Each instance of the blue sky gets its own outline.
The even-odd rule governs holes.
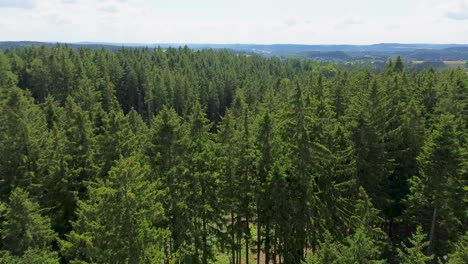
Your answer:
[[[215,0],[79,0],[0,0],[0,40],[27,40],[73,42],[84,41],[158,43],[250,43],[351,44],[366,44],[388,42],[413,43],[468,43],[468,0],[394,0],[390,1],[372,0],[327,0],[323,1],[311,0],[239,0],[235,1]]]

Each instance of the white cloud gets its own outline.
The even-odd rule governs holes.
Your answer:
[[[347,17],[349,18],[345,18],[342,23],[348,25],[355,25],[362,24],[365,22],[362,19],[354,17]]]
[[[341,30],[345,29],[349,30],[349,27],[357,25],[361,27],[363,27],[364,21],[362,18],[354,17],[347,17],[337,22],[336,26],[335,24],[335,29],[337,29]]]
[[[100,11],[111,13],[117,13],[118,11],[118,10],[117,6],[113,5],[108,5],[110,6],[106,6],[99,8],[99,12]]]
[[[377,6],[373,0],[355,0],[361,7],[352,9],[353,4],[339,15],[333,10],[320,10],[320,6],[311,5],[309,1],[302,1],[300,5],[290,0],[287,8],[276,10],[269,6],[267,1],[256,10],[241,12],[246,6],[239,3],[210,0],[189,1],[178,0],[176,5],[174,1],[152,0],[32,0],[26,1],[0,0],[0,36],[0,40],[28,40],[73,42],[78,41],[133,42],[153,43],[157,42],[240,43],[293,43],[324,44],[353,43],[357,44],[391,42],[405,42],[468,43],[467,20],[460,20],[464,5],[468,0],[457,0],[446,3],[442,0],[406,0],[399,4],[414,1],[422,3],[413,10],[406,9],[403,13],[374,9],[364,10],[365,1]],[[449,13],[458,14],[459,20],[448,18]],[[13,8],[5,8],[7,3]]]
[[[0,8],[20,8],[29,9],[34,7],[35,5],[34,1],[32,0],[0,0]]]
[[[449,2],[446,7],[446,9],[445,16],[451,19],[460,20],[468,20],[468,0],[458,0],[460,1]]]
[[[286,20],[285,23],[287,27],[292,27],[296,25],[297,23],[296,19],[292,18],[290,18]]]

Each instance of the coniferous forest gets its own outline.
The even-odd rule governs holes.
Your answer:
[[[212,50],[123,48],[118,50],[71,48],[64,44],[49,48],[44,46],[10,49],[0,55],[0,263],[230,263],[234,264],[357,263],[468,263],[468,74],[463,68],[411,71],[398,58],[388,62],[383,70],[375,71],[361,67],[346,67],[307,60],[268,58]]]

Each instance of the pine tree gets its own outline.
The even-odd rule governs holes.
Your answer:
[[[160,263],[164,258],[161,248],[168,234],[160,227],[165,216],[163,207],[160,201],[162,193],[158,189],[158,181],[149,181],[149,168],[139,163],[134,156],[120,160],[117,165],[110,170],[107,178],[90,184],[89,191],[89,200],[80,201],[77,213],[78,219],[73,222],[73,231],[67,235],[67,240],[60,241],[61,249],[64,255],[70,260],[103,263]]]
[[[402,249],[398,249],[398,255],[400,263],[405,264],[424,264],[429,262],[434,259],[434,255],[426,256],[423,252],[429,243],[426,239],[426,234],[424,234],[421,226],[418,226],[415,232],[409,240],[409,245],[402,243]]]
[[[462,236],[461,236],[459,240],[456,242],[454,251],[450,254],[448,256],[448,264],[463,264],[468,262],[468,232],[467,232]]]
[[[356,178],[356,169],[353,149],[349,138],[346,134],[345,129],[338,123],[334,123],[335,127],[329,128],[322,134],[321,138],[328,138],[324,140],[327,145],[316,143],[313,146],[315,175],[314,184],[315,189],[310,207],[311,212],[310,241],[313,250],[318,240],[321,239],[321,235],[328,230],[336,237],[343,237],[346,232],[352,225],[351,217],[353,213],[350,209],[355,204],[357,197],[354,193],[357,191]],[[328,120],[329,124],[333,125],[334,120]]]
[[[323,241],[319,241],[318,247],[315,251],[307,261],[307,263],[312,264],[333,264],[338,263],[338,260],[341,254],[340,250],[342,246],[339,242],[333,241],[333,237],[329,232],[325,232]]]
[[[66,100],[69,95],[74,91],[78,84],[77,80],[79,79],[77,74],[76,67],[71,58],[72,50],[65,45],[56,44],[58,45],[55,47],[56,51],[51,53],[51,58],[49,58],[49,70],[51,78],[51,85],[50,89],[51,95],[63,104]]]
[[[402,72],[404,69],[404,65],[400,56],[399,55],[395,61],[395,63],[393,69],[396,72]]]
[[[401,130],[398,134],[400,139],[393,142],[400,142],[395,147],[393,152],[395,157],[395,168],[389,181],[388,188],[389,197],[392,199],[392,203],[387,210],[387,214],[391,217],[391,225],[394,223],[394,220],[402,215],[405,208],[404,199],[409,193],[409,189],[408,180],[415,175],[418,175],[418,167],[417,158],[424,143],[424,134],[425,136],[424,124],[422,117],[418,108],[414,101],[411,101],[407,107],[405,113],[402,118]],[[389,226],[389,235],[392,236],[392,226]]]
[[[387,202],[388,197],[385,194],[385,186],[388,175],[388,162],[381,137],[373,125],[369,123],[365,116],[361,115],[353,132],[353,139],[355,152],[357,181],[358,184],[363,187],[372,199],[378,208],[382,208]]]
[[[87,193],[86,182],[94,178],[98,173],[93,159],[96,146],[92,129],[93,125],[90,121],[87,112],[84,112],[74,101],[72,97],[69,97],[64,108],[59,108],[53,101],[49,100],[45,108],[49,130],[45,129],[48,135],[43,155],[38,162],[42,176],[39,188],[38,189],[42,191],[39,195],[42,204],[51,209],[52,220],[54,229],[58,232],[61,237],[70,231],[71,227],[70,223],[75,219],[75,213],[78,199],[83,199],[87,197]]]
[[[304,106],[302,88],[297,81],[294,92],[289,103],[287,110],[283,112],[280,118],[284,119],[281,129],[280,135],[284,141],[279,151],[283,152],[289,163],[284,164],[287,177],[286,181],[287,183],[285,201],[290,209],[289,215],[281,225],[288,225],[281,231],[284,254],[284,261],[290,263],[299,263],[303,260],[306,241],[305,229],[309,218],[308,213],[308,205],[311,201],[311,191],[315,190],[314,182],[312,174],[311,143],[309,136],[309,132],[306,125],[310,117]]]
[[[237,243],[236,235],[239,234],[239,226],[236,222],[235,214],[238,212],[240,206],[238,196],[239,181],[236,176],[236,171],[238,159],[237,155],[238,151],[238,145],[236,140],[235,121],[233,117],[232,111],[228,109],[219,126],[219,131],[217,135],[218,149],[217,154],[218,158],[217,161],[220,171],[220,179],[221,187],[218,195],[221,199],[220,203],[225,213],[229,215],[229,219],[225,221],[227,230],[226,239],[228,241],[231,251],[231,263],[237,263],[237,255],[239,246]]]
[[[15,187],[19,187],[33,191],[34,185],[39,183],[39,179],[37,161],[41,155],[46,138],[46,121],[44,116],[37,105],[35,105],[29,93],[15,87],[0,90],[0,194],[3,199],[7,199],[10,193]]]
[[[34,249],[26,250],[23,256],[16,256],[12,255],[7,251],[0,251],[0,263],[19,264],[59,264],[60,262],[57,252],[51,252],[42,250]]]
[[[68,178],[71,182],[71,186],[75,192],[77,192],[79,198],[84,198],[86,190],[85,181],[90,180],[95,174],[95,169],[92,158],[94,153],[94,138],[92,128],[92,124],[87,114],[75,101],[72,97],[68,97],[65,106],[65,131],[66,141],[65,146],[66,154],[65,158],[70,177]]]
[[[42,215],[42,211],[38,203],[34,201],[29,197],[29,193],[20,188],[17,188],[12,191],[6,208],[3,214],[4,221],[2,222],[0,232],[2,236],[2,249],[7,250],[12,254],[17,256],[21,256],[31,249],[46,251],[50,250],[52,244],[56,239],[56,235],[51,228],[51,223],[49,218]]]
[[[27,74],[27,79],[29,83],[28,87],[35,98],[41,102],[45,101],[46,97],[48,97],[50,93],[49,88],[51,85],[51,78],[50,74],[49,69],[45,63],[39,58],[35,58],[30,64],[28,69],[26,70]]]
[[[429,238],[430,244],[428,248],[428,253],[437,252],[443,252],[444,246],[444,241],[456,239],[462,227],[461,223],[465,213],[460,203],[463,193],[463,187],[461,175],[461,159],[457,132],[455,124],[454,117],[450,115],[442,115],[426,141],[421,153],[418,158],[419,170],[419,175],[413,177],[410,181],[410,187],[411,193],[408,197],[408,214],[413,217],[413,221],[422,225],[425,230],[430,230]]]
[[[38,199],[43,207],[48,208],[48,214],[51,218],[52,226],[59,235],[61,237],[70,230],[70,225],[69,221],[73,218],[76,200],[76,191],[73,180],[73,176],[70,172],[67,161],[68,158],[66,146],[67,142],[64,126],[65,113],[63,107],[59,107],[59,102],[55,101],[52,97],[48,97],[43,107],[43,111],[46,117],[47,129],[46,143],[43,150],[42,154],[37,161],[40,175],[40,184],[38,187]]]
[[[192,230],[194,237],[194,247],[193,262],[206,264],[213,257],[212,253],[213,249],[210,242],[212,233],[216,230],[214,225],[218,220],[219,215],[218,212],[219,208],[215,190],[217,175],[214,164],[214,150],[211,141],[212,136],[209,132],[211,126],[205,116],[204,112],[199,104],[195,103],[192,114],[189,117],[187,128],[188,132],[184,140],[187,151],[185,155],[187,170],[185,174],[188,185],[189,192],[187,198],[187,204],[192,223]]]
[[[184,154],[184,147],[183,142],[184,132],[181,119],[173,109],[164,106],[159,114],[153,121],[153,126],[150,137],[150,144],[146,151],[152,170],[152,180],[160,179],[162,187],[167,190],[167,194],[162,201],[166,212],[168,223],[168,228],[171,232],[172,238],[166,250],[166,254],[172,255],[176,254],[178,258],[183,259],[189,255],[192,244],[193,237],[190,236],[190,219],[185,211],[188,209],[187,196],[190,191],[188,184],[182,176],[185,170],[182,158]]]
[[[354,234],[346,238],[346,242],[344,247],[342,247],[339,258],[338,259],[338,263],[348,264],[357,263],[363,263],[361,264],[370,263],[376,264],[379,263],[385,263],[385,261],[380,257],[381,251],[373,238],[369,236],[363,228],[359,228]]]
[[[0,89],[2,89],[10,87],[17,85],[18,79],[16,75],[11,71],[11,66],[8,57],[5,56],[1,50],[0,52]]]
[[[271,183],[271,173],[274,163],[273,142],[274,138],[273,125],[269,112],[266,112],[260,121],[257,141],[259,154],[259,159],[257,165],[257,177],[255,185],[256,187],[255,191],[256,195],[257,212],[256,212],[258,221],[257,222],[257,263],[259,263],[262,243],[262,226],[265,225],[264,238],[265,244],[264,249],[265,259],[265,263],[269,263],[270,259],[271,239],[272,219],[274,212],[271,210],[272,204],[271,198],[269,194]]]
[[[386,236],[381,227],[384,221],[380,215],[380,211],[374,207],[373,203],[371,199],[367,194],[363,187],[359,187],[358,195],[354,209],[353,215],[351,217],[351,221],[353,224],[353,229],[356,230],[362,229],[362,230],[367,236],[371,237],[378,246],[383,247],[385,243]]]
[[[122,157],[129,157],[137,151],[139,146],[137,140],[130,127],[129,121],[122,111],[114,110],[106,114],[103,121],[103,133],[97,136],[97,150],[94,158],[101,162],[98,166],[100,170],[99,174],[100,178],[104,177],[113,165]]]

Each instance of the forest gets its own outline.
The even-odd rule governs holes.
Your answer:
[[[74,48],[59,44],[52,47],[21,47],[0,51],[0,263],[220,263],[224,264],[369,263],[437,263],[466,264],[468,259],[468,74],[464,68],[411,70],[399,58],[387,61],[384,69],[376,71],[361,65],[344,69],[332,64],[300,59],[285,59],[235,54],[226,50],[192,50],[188,48],[133,48],[105,49]]]
[[[270,45],[260,44],[214,44],[176,43],[124,43],[102,42],[72,42],[70,43],[60,43],[74,49],[84,48],[95,49],[107,48],[111,51],[115,51],[122,47],[129,48],[147,48],[151,50],[159,48],[167,49],[170,48],[177,48],[186,46],[193,50],[205,50],[209,49],[218,50],[227,50],[237,54],[248,55],[256,55],[267,58],[274,57],[279,57],[285,59],[312,59],[312,60],[344,65],[365,65],[366,68],[382,70],[389,59],[394,59],[398,56],[406,63],[409,70],[430,68],[437,69],[458,66],[468,68],[468,44],[418,44],[384,43],[368,45],[351,45],[339,44],[331,45],[291,44],[274,44]],[[33,46],[38,47],[42,45],[52,48],[58,43],[54,42],[19,41],[0,41],[0,50],[4,51],[9,49],[22,48],[27,48]]]

